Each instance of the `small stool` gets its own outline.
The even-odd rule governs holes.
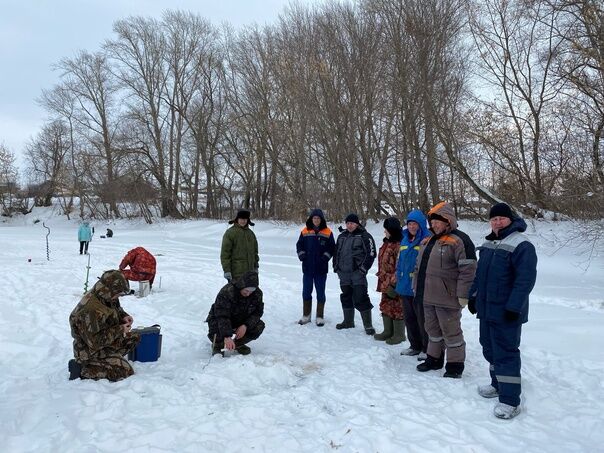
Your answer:
[[[150,282],[147,280],[142,280],[144,281],[139,281],[139,290],[138,297],[145,297],[149,295],[150,293]]]

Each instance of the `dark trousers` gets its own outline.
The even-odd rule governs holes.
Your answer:
[[[510,323],[498,323],[481,320],[479,341],[483,349],[483,355],[490,365],[491,385],[498,390],[500,402],[517,407],[520,403],[521,385],[521,361],[519,348],[521,336],[521,330],[522,324]]]
[[[425,321],[423,303],[417,300],[412,296],[402,296],[403,302],[403,310],[407,335],[411,348],[418,351],[427,352],[428,336],[425,329]]]
[[[89,242],[87,241],[80,241],[80,254],[85,253],[87,253],[88,249],[88,246]]]
[[[319,275],[303,274],[303,289],[302,296],[304,301],[312,301],[313,284],[316,291],[316,299],[318,303],[325,303],[326,299],[325,292],[327,274]]]
[[[373,306],[368,295],[367,286],[363,285],[340,285],[341,293],[340,297],[343,310],[346,309],[356,308],[360,313],[371,309]]]

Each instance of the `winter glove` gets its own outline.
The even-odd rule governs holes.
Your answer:
[[[511,311],[509,310],[505,310],[504,313],[504,319],[509,322],[514,322],[518,320],[520,315],[518,312]]]
[[[468,299],[466,298],[459,297],[458,300],[459,305],[463,308],[467,306],[468,304]]]
[[[224,278],[230,283],[232,279],[232,275],[231,272],[224,272]]]
[[[387,290],[385,292],[387,296],[391,299],[393,299],[397,298],[398,295],[395,290],[392,286],[388,286]]]
[[[470,297],[468,301],[468,305],[467,306],[470,313],[474,315],[475,314],[477,313],[476,306],[476,298],[474,297]]]
[[[303,251],[298,254],[298,257],[300,261],[304,261],[306,257],[306,252]]]

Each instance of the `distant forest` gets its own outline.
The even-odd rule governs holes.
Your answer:
[[[149,223],[156,217],[189,218],[229,218],[239,207],[251,208],[254,218],[300,220],[313,207],[322,207],[333,221],[354,210],[364,219],[379,219],[391,213],[402,217],[412,208],[426,209],[443,199],[452,203],[461,217],[482,217],[490,204],[503,199],[533,218],[548,210],[578,219],[601,218],[604,211],[604,8],[601,0],[362,0],[355,2],[328,2],[319,6],[290,5],[275,24],[238,29],[216,26],[197,13],[167,10],[161,20],[132,16],[115,22],[112,34],[97,52],[83,50],[56,63],[60,82],[40,93],[38,102],[48,111],[48,120],[26,147],[28,185],[20,186],[12,152],[0,146],[0,208],[5,215],[47,205],[57,196],[66,215],[101,218],[143,216]]]

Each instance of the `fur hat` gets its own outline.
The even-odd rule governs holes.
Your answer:
[[[248,210],[243,209],[238,211],[236,216],[235,219],[229,221],[228,223],[230,224],[234,224],[239,219],[246,219],[248,224],[248,225],[253,226],[255,225],[250,219],[251,214],[249,210]]]
[[[508,204],[501,202],[503,203],[498,203],[492,206],[489,213],[489,219],[496,217],[506,217],[513,221],[516,217],[516,216]]]

